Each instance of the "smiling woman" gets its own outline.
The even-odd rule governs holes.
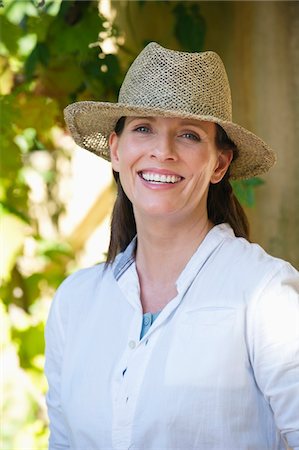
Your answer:
[[[50,384],[47,399],[51,428],[50,449],[223,450],[281,450],[288,445],[299,450],[299,360],[299,273],[286,262],[273,258],[257,245],[249,242],[247,218],[231,189],[230,180],[264,174],[275,162],[274,152],[257,136],[232,121],[229,83],[221,59],[214,52],[188,53],[169,50],[150,42],[133,63],[121,87],[118,103],[80,102],[67,107],[64,114],[71,133],[78,145],[111,161],[118,191],[111,224],[111,240],[106,263],[74,273],[59,287],[52,306],[46,329],[46,373]]]
[[[208,192],[207,209],[208,219],[215,225],[222,223],[229,223],[233,229],[236,236],[243,237],[249,240],[249,225],[245,212],[235,196],[229,182],[229,166],[221,180],[217,183],[213,182],[209,184]],[[118,252],[124,251],[136,234],[136,224],[131,202],[125,193],[119,178],[119,174],[117,170],[113,170],[114,177],[117,184],[118,195],[114,207],[112,218],[112,230],[110,244],[107,259],[108,263],[113,261]],[[214,144],[218,152],[218,156],[222,158],[225,157],[224,164],[227,157],[229,162],[238,157],[238,150],[234,143],[230,140],[224,130],[217,124],[206,122],[182,120],[179,124],[184,125],[192,124],[191,131],[183,132],[182,136],[195,142],[193,146],[198,157],[200,152],[199,143],[202,139],[207,139],[207,135],[203,129],[209,130],[211,140]],[[156,182],[162,187],[161,184],[178,182],[183,180],[183,177],[170,171],[163,167],[162,170],[156,168],[150,172],[145,172],[139,171],[137,174],[152,184]],[[111,136],[111,140],[115,139],[114,135],[121,136],[124,129],[126,118],[122,116],[116,123],[114,132]],[[150,133],[150,127],[146,127],[137,127],[138,132],[146,133]],[[153,118],[134,119],[143,122],[147,120],[153,121]],[[183,152],[186,153],[188,146],[184,142],[183,147]],[[173,165],[173,161],[170,157],[170,164]],[[156,117],[156,122],[161,123]],[[194,168],[198,167],[195,162]]]
[[[209,185],[220,181],[227,169],[232,157],[232,151],[223,152],[216,150],[215,139],[215,124],[208,122],[193,122],[191,126],[186,120],[177,118],[151,118],[145,119],[132,117],[127,119],[122,134],[111,133],[109,143],[113,170],[120,172],[120,181],[128,197],[134,206],[135,219],[138,220],[140,214],[146,215],[148,221],[153,216],[156,223],[161,217],[163,221],[167,218],[178,226],[183,221],[185,226],[189,223],[190,227],[199,226],[199,222],[206,219],[206,202]],[[175,183],[167,182],[167,176],[178,179]]]

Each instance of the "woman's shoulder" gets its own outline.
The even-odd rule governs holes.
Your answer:
[[[114,272],[116,266],[122,254],[120,252],[116,257],[113,263],[107,264],[104,262],[99,263],[91,267],[80,269],[67,276],[57,289],[55,296],[66,302],[71,301],[73,304],[76,299],[84,298],[86,302],[88,298],[93,298],[99,289],[112,289],[113,282],[115,281]]]
[[[86,302],[95,296],[96,292],[107,282],[111,284],[111,265],[106,267],[105,263],[100,263],[94,266],[77,270],[65,278],[56,291],[54,300],[65,304],[72,303],[72,305],[79,303],[83,300]]]
[[[61,284],[58,289],[61,290],[69,290],[76,289],[84,284],[84,285],[88,284],[92,284],[98,281],[104,276],[105,268],[105,263],[99,263],[94,266],[86,268],[79,269],[74,272],[66,277],[64,281]]]
[[[240,277],[257,282],[263,280],[265,284],[271,280],[276,279],[276,281],[291,278],[299,280],[299,272],[287,261],[281,258],[273,256],[263,249],[259,244],[250,242],[246,239],[232,236],[225,241],[223,248],[225,259],[231,272]]]
[[[77,270],[66,278],[59,286],[55,293],[50,309],[47,328],[50,329],[53,323],[55,328],[57,323],[62,323],[63,329],[69,321],[76,320],[80,317],[82,317],[93,307],[101,307],[106,296],[113,288],[113,275],[110,264],[106,267],[105,263],[101,263],[94,266]]]

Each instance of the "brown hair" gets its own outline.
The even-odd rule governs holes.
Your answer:
[[[229,223],[233,229],[236,236],[249,240],[249,224],[245,212],[234,194],[229,179],[229,168],[222,180],[216,184],[210,184],[208,195],[207,204],[208,217],[215,225],[223,223]],[[136,226],[132,204],[126,195],[121,185],[118,172],[113,171],[113,175],[117,185],[117,196],[112,213],[110,242],[108,251],[106,264],[112,263],[118,253],[124,250],[128,245],[136,234]],[[226,133],[220,125],[216,124],[216,131],[215,142],[218,149],[225,150],[233,149],[233,160],[238,157],[238,150],[235,144],[229,138]],[[125,117],[121,117],[118,121],[115,127],[115,133],[121,136],[125,123]]]

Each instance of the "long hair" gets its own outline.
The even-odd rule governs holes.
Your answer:
[[[216,184],[210,184],[208,195],[207,204],[208,217],[211,222],[216,225],[223,223],[229,223],[237,237],[242,237],[249,240],[249,222],[243,209],[233,192],[229,179],[229,168],[222,180]],[[136,234],[136,224],[134,216],[132,203],[125,194],[120,181],[118,172],[113,171],[113,175],[117,186],[117,196],[112,213],[110,243],[108,251],[106,264],[112,263],[118,253],[124,250],[128,245]],[[233,150],[233,161],[238,157],[238,150],[236,146],[228,137],[222,127],[216,124],[216,132],[215,141],[216,147],[220,150]],[[115,132],[119,137],[123,130],[125,123],[125,117],[121,117],[118,121],[115,127]]]

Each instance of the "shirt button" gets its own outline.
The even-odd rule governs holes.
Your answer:
[[[136,347],[136,342],[134,340],[130,340],[132,341],[129,341],[129,346],[132,350],[133,349]]]

